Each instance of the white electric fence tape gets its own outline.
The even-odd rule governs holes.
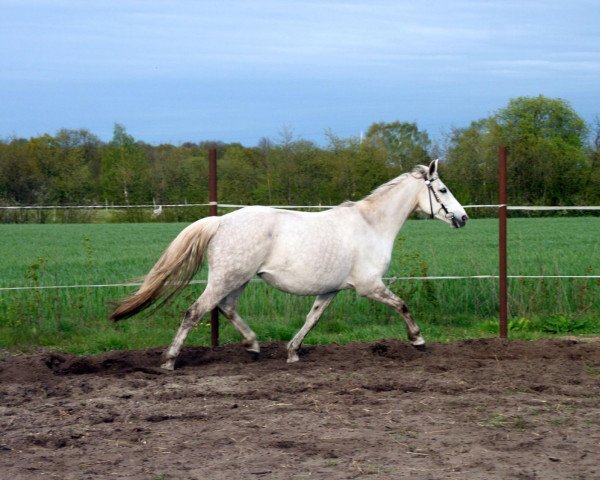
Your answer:
[[[112,284],[68,285],[34,286],[0,287],[0,291],[14,291],[62,289],[105,288],[128,287],[139,287],[142,283],[117,283]],[[496,205],[465,205],[464,208],[494,208],[505,207],[509,210],[539,211],[584,210],[600,210],[600,206],[518,206]],[[0,206],[0,210],[35,209],[108,209],[131,208],[156,208],[157,205],[91,205],[85,206],[80,205],[76,206]],[[498,279],[499,275],[476,275],[472,276],[439,276],[417,277],[394,277],[384,278],[384,280],[392,283],[399,280],[417,280],[421,281],[438,280],[494,279]],[[507,278],[512,279],[599,279],[600,275],[508,275]],[[272,208],[293,209],[325,209],[334,208],[334,206],[316,205],[299,206],[291,205],[273,205]],[[163,208],[200,207],[215,205],[216,202],[197,204],[171,204],[159,205]],[[224,204],[217,204],[222,208],[242,208],[248,205]],[[189,284],[206,284],[205,280],[195,280]]]

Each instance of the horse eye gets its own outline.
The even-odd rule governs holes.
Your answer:
[[[440,189],[439,192],[442,193],[447,193],[447,188],[444,187]]]

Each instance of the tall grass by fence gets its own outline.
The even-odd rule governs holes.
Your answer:
[[[0,266],[0,288],[26,287],[30,290],[0,290],[0,346],[37,344],[82,352],[161,345],[169,342],[184,310],[201,292],[202,284],[189,287],[178,301],[151,317],[142,316],[114,325],[107,321],[108,303],[130,293],[134,287],[41,289],[59,285],[109,285],[127,282],[146,273],[167,245],[184,226],[180,224],[116,224],[112,225],[0,225],[4,246]],[[393,290],[407,301],[429,339],[448,340],[469,332],[468,336],[491,335],[497,332],[497,227],[495,220],[473,220],[466,229],[451,230],[439,222],[409,221],[400,233],[394,252],[388,282]],[[509,223],[509,274],[517,277],[508,282],[513,335],[528,335],[542,330],[600,332],[600,282],[597,269],[600,264],[600,246],[595,240],[600,234],[600,218],[512,219]],[[306,341],[342,342],[404,336],[403,328],[396,315],[385,307],[359,298],[352,292],[342,292],[331,305],[324,319]],[[241,300],[240,310],[262,339],[288,340],[302,323],[313,300],[279,293],[258,281],[250,285]],[[207,344],[209,340],[208,328],[200,327],[194,331],[191,341]],[[223,341],[237,341],[238,337],[228,326],[222,332]],[[527,278],[522,275],[548,276],[548,278]],[[477,278],[434,279],[448,276]],[[549,278],[568,275],[575,278]]]

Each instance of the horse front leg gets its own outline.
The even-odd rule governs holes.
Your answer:
[[[305,337],[308,333],[317,323],[327,307],[331,302],[337,293],[336,292],[326,294],[317,296],[317,297],[313,305],[306,318],[304,325],[288,344],[288,356],[287,363],[293,363],[299,361],[298,351]]]
[[[406,326],[408,337],[411,342],[411,344],[420,350],[425,350],[425,341],[420,332],[420,329],[414,320],[405,302],[382,284],[365,295],[368,298],[384,304],[392,308],[400,314],[404,320]]]

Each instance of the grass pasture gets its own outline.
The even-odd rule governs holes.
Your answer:
[[[61,285],[102,285],[126,282],[145,275],[167,245],[186,224],[89,224],[1,225],[0,287],[39,287]],[[92,353],[109,350],[164,345],[170,341],[186,308],[202,291],[202,285],[191,285],[175,302],[151,316],[141,315],[114,325],[108,321],[109,303],[132,292],[132,287],[13,290],[0,290],[0,348],[49,347],[76,353]],[[452,230],[439,222],[411,220],[401,229],[388,277],[423,276],[497,275],[497,221],[493,219],[471,220],[466,229]],[[583,275],[600,273],[600,217],[565,217],[559,218],[509,219],[509,275]],[[391,288],[406,300],[428,340],[444,341],[459,338],[497,335],[497,279],[470,279],[465,280],[390,281]],[[572,333],[600,334],[600,281],[596,279],[514,279],[509,281],[510,335],[514,338],[535,338],[539,336]],[[405,336],[403,325],[392,311],[356,296],[355,292],[341,292],[329,308],[321,322],[306,339],[307,343],[342,343]],[[240,312],[262,340],[288,340],[302,324],[313,299],[282,294],[258,281],[250,284],[240,301]],[[189,343],[208,344],[209,327],[201,325],[190,334]],[[222,321],[222,342],[238,342],[238,335]]]

